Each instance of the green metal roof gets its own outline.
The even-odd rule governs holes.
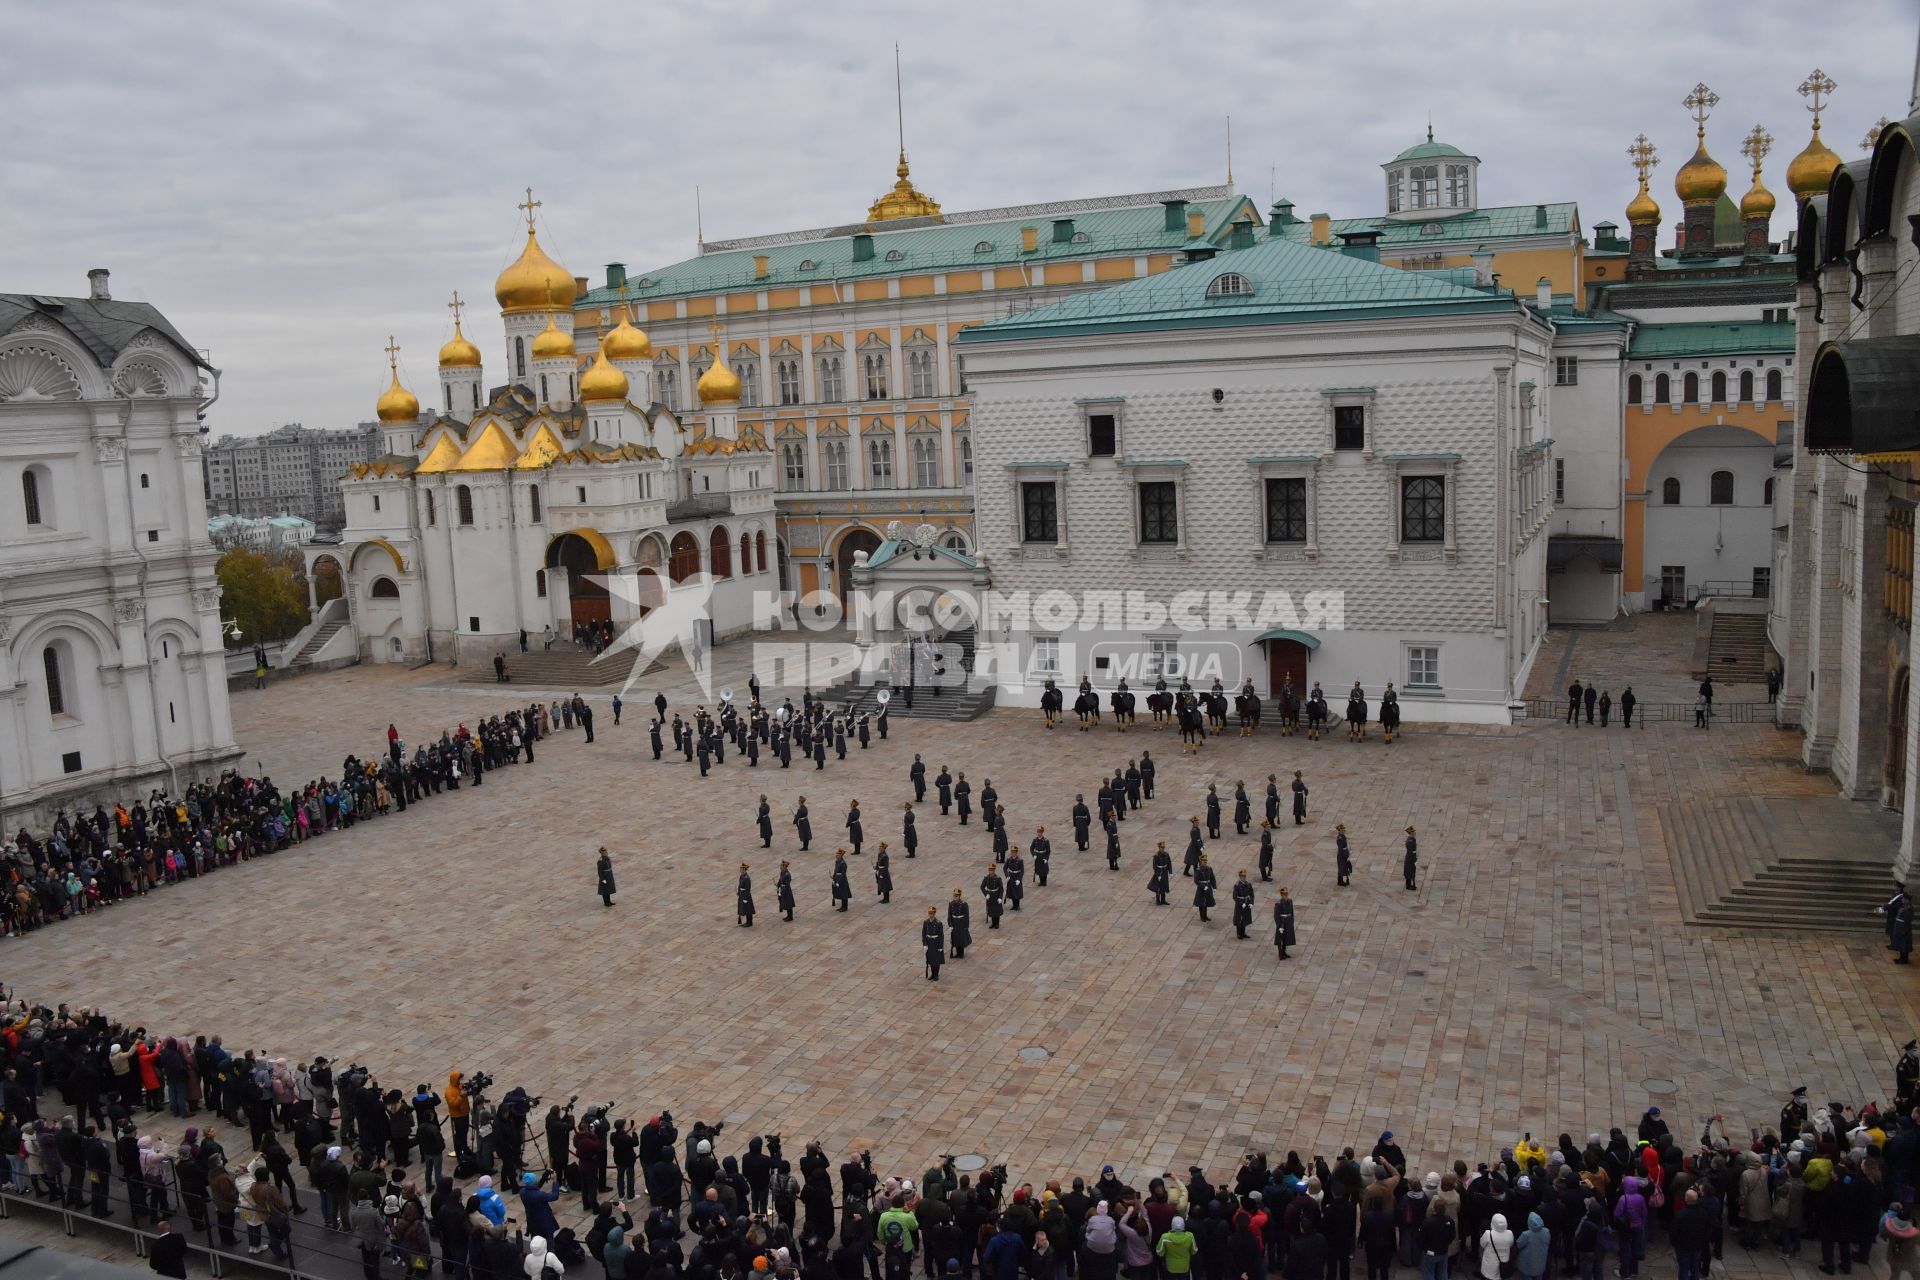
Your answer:
[[[1639,324],[1629,345],[1627,359],[1655,359],[1694,356],[1737,355],[1756,353],[1791,353],[1795,347],[1795,325],[1791,322],[1708,322]]]
[[[1402,151],[1395,157],[1395,161],[1441,158],[1457,158],[1478,159],[1449,144],[1433,141],[1430,134],[1428,140]]]
[[[968,343],[1081,333],[1194,327],[1259,325],[1374,316],[1458,312],[1514,313],[1519,307],[1512,294],[1463,286],[1429,273],[1403,271],[1340,250],[1269,239],[1250,248],[1231,251],[1157,275],[1070,297],[1057,303],[963,330],[958,341]],[[1253,292],[1208,296],[1213,281],[1225,274],[1238,274],[1251,284]]]
[[[1564,236],[1579,232],[1578,206],[1570,202],[1485,208],[1461,212],[1434,210],[1429,218],[1389,218],[1382,216],[1331,220],[1330,229],[1334,238],[1355,231],[1378,231],[1382,247],[1404,248],[1428,244],[1538,236]],[[1281,237],[1310,244],[1313,227],[1306,221],[1281,228]],[[1541,225],[1541,209],[1545,211],[1545,226]],[[1438,226],[1438,232],[1427,232],[1429,226]]]
[[[1178,251],[1190,242],[1184,217],[1176,230],[1165,228],[1166,208],[1149,196],[1142,204],[1116,208],[1042,208],[1040,212],[991,221],[943,222],[890,231],[885,224],[855,224],[789,243],[743,243],[741,248],[708,253],[652,271],[628,274],[626,298],[639,301],[894,276],[932,271],[980,269],[1127,254]],[[1204,214],[1205,239],[1224,242],[1235,219],[1246,216],[1259,225],[1259,214],[1247,197],[1235,195],[1186,203]],[[619,300],[619,291],[603,286],[589,291],[582,305],[605,305]],[[1054,220],[1071,218],[1076,240],[1056,243],[1052,238]],[[871,234],[872,258],[854,262],[855,236]],[[1038,248],[1029,254],[1021,251],[1021,231],[1027,226],[1038,230]],[[756,276],[756,255],[769,258],[768,275]]]

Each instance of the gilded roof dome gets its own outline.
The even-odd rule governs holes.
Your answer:
[[[1638,193],[1628,204],[1625,211],[1630,224],[1636,225],[1649,222],[1658,223],[1661,212],[1656,200],[1651,195],[1647,182],[1643,178],[1640,183]]]
[[[648,334],[631,324],[624,307],[622,307],[620,322],[603,336],[600,343],[600,350],[611,360],[632,360],[649,359],[652,355],[652,345]]]
[[[1675,190],[1685,205],[1713,204],[1725,193],[1727,185],[1727,171],[1707,153],[1702,137],[1693,156],[1675,174]]]
[[[629,390],[629,381],[625,374],[609,363],[607,351],[604,342],[594,361],[582,375],[579,382],[580,400],[589,403],[626,400]]]
[[[1841,158],[1823,143],[1817,123],[1809,143],[1789,164],[1787,171],[1787,184],[1798,200],[1825,193],[1835,170],[1842,164]]]
[[[379,397],[376,407],[377,417],[382,423],[410,423],[419,419],[420,405],[418,398],[399,383],[396,367],[392,373],[392,380],[389,389]]]
[[[1776,198],[1764,185],[1756,171],[1752,187],[1743,197],[1739,205],[1741,217],[1745,219],[1770,218],[1776,207]]]
[[[465,338],[461,330],[459,321],[456,317],[456,333],[440,350],[438,358],[439,367],[443,369],[456,368],[479,368],[482,364],[481,353],[475,345]]]
[[[497,277],[495,294],[504,315],[571,308],[575,300],[576,290],[572,274],[546,254],[539,244],[534,230],[529,226],[525,248],[519,258]]]
[[[577,358],[575,343],[570,334],[558,328],[553,315],[549,315],[547,328],[536,336],[532,344],[531,356],[534,361],[561,359],[572,360]]]
[[[742,380],[725,364],[724,351],[717,351],[715,361],[698,380],[696,389],[702,404],[729,403],[740,401],[742,390]]]
[[[917,190],[911,182],[906,154],[902,149],[896,169],[897,180],[892,189],[874,202],[869,211],[867,221],[872,223],[909,218],[941,216],[940,204]]]

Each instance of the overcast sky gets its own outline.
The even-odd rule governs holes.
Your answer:
[[[711,239],[854,221],[891,182],[895,143],[893,41],[903,46],[906,136],[916,184],[952,210],[1216,183],[1225,180],[1225,116],[1233,116],[1235,182],[1265,210],[1275,190],[1308,211],[1355,217],[1383,209],[1380,163],[1422,136],[1430,114],[1438,137],[1480,156],[1482,204],[1578,201],[1584,225],[1616,220],[1635,189],[1624,148],[1643,129],[1661,149],[1654,194],[1673,218],[1672,175],[1694,144],[1682,97],[1703,77],[1722,99],[1709,124],[1709,147],[1745,191],[1739,140],[1758,121],[1778,138],[1764,176],[1783,203],[1773,232],[1787,234],[1784,164],[1806,143],[1809,117],[1794,89],[1816,64],[1838,81],[1824,135],[1849,160],[1877,117],[1905,115],[1915,58],[1917,0],[1617,0],[1613,3],[1214,0],[1206,6],[1111,0],[1096,3],[698,0],[681,4],[416,0],[193,3],[10,0],[0,56],[0,291],[83,295],[88,267],[110,267],[115,297],[152,301],[225,373],[212,431],[251,434],[288,420],[332,428],[367,419],[385,382],[385,338],[398,335],[405,381],[431,403],[450,290],[478,303],[466,328],[496,371],[503,361],[492,279],[520,250],[520,189],[536,188],[543,245],[577,275],[619,259],[638,272],[694,253],[696,184]]]

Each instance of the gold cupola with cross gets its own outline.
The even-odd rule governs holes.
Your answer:
[[[1808,110],[1813,114],[1811,137],[1805,148],[1790,161],[1787,170],[1787,185],[1799,202],[1826,191],[1833,174],[1842,164],[1841,158],[1825,144],[1821,136],[1821,117],[1828,97],[1837,87],[1836,83],[1817,67],[1798,87],[1797,92],[1808,101]]]

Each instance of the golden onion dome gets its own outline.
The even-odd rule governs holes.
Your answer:
[[[1661,212],[1656,200],[1651,195],[1646,181],[1642,178],[1637,195],[1628,204],[1625,211],[1630,224],[1656,223],[1660,220]]]
[[[479,368],[483,364],[480,350],[463,336],[457,317],[455,334],[440,350],[438,358],[439,367],[443,369],[458,368]]]
[[[725,363],[724,352],[719,352],[714,362],[698,380],[696,387],[701,402],[705,404],[737,402],[741,397],[742,381]]]
[[[1817,123],[1809,143],[1790,163],[1787,169],[1787,184],[1797,199],[1803,200],[1826,192],[1833,174],[1842,164],[1841,158],[1823,143]]]
[[[518,314],[571,308],[576,298],[576,289],[572,275],[542,250],[530,225],[525,246],[520,257],[497,277],[495,293],[503,314]]]
[[[377,417],[382,423],[411,423],[417,420],[420,414],[420,404],[418,398],[401,384],[394,368],[390,388],[378,398],[376,407]]]
[[[579,399],[589,403],[615,401],[624,401],[629,393],[629,381],[625,374],[610,363],[604,343],[594,361],[582,375],[579,381]]]
[[[1757,172],[1754,176],[1753,185],[1740,201],[1740,213],[1743,220],[1752,219],[1770,218],[1776,207],[1776,197],[1765,187]]]
[[[1725,193],[1727,185],[1727,171],[1707,153],[1702,137],[1693,156],[1675,174],[1675,188],[1684,205],[1714,204]]]
[[[531,358],[536,361],[561,359],[570,360],[577,359],[575,344],[570,334],[559,329],[553,315],[549,315],[548,326],[532,341]]]
[[[610,360],[637,360],[650,359],[652,355],[652,345],[648,334],[631,324],[623,307],[620,322],[603,336],[600,343],[600,350]]]

